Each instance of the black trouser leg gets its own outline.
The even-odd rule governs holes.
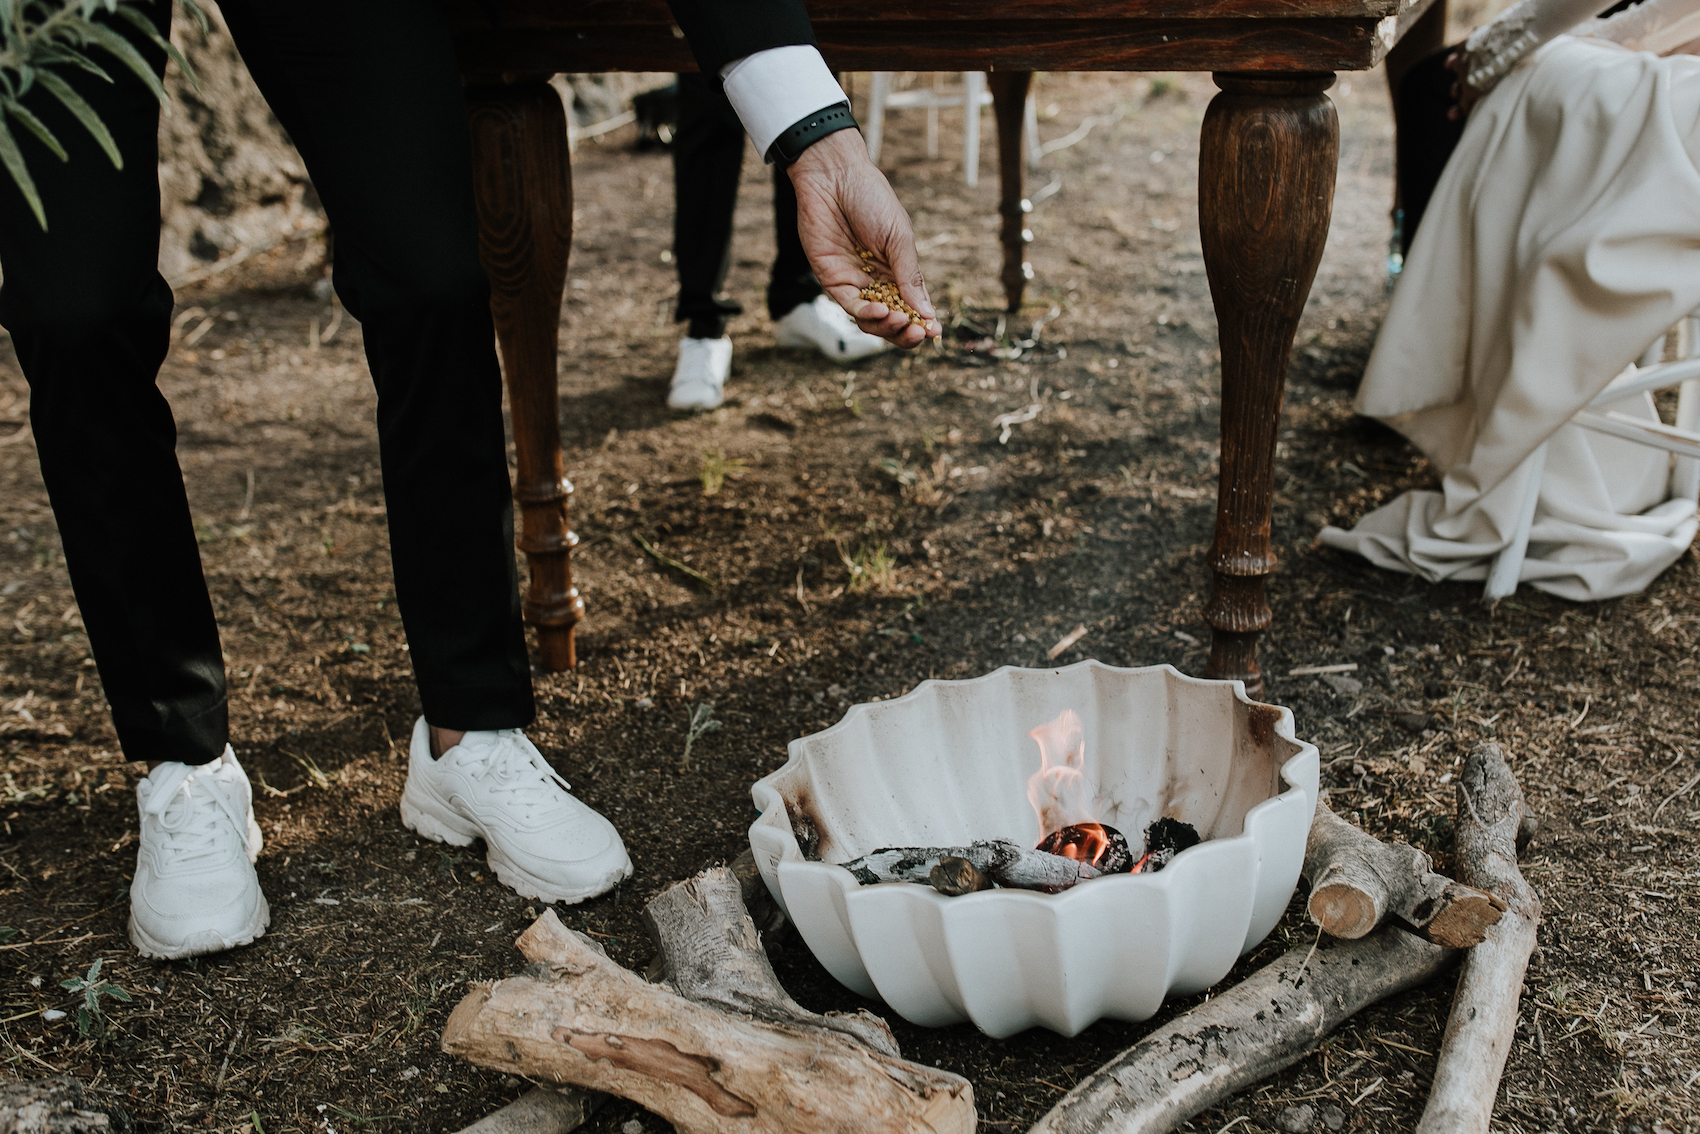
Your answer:
[[[776,165],[774,169],[774,206],[777,253],[772,269],[767,299],[770,317],[776,321],[823,293],[803,250],[798,229],[798,206],[795,189],[788,174]]]
[[[696,338],[723,337],[728,319],[742,312],[741,305],[720,296],[730,261],[736,201],[745,147],[745,132],[718,79],[711,79],[695,73],[678,74],[678,122],[673,144],[675,182],[674,256],[680,286],[675,321],[689,321],[688,336]]]
[[[221,754],[227,739],[224,668],[175,447],[175,421],[154,380],[168,347],[172,295],[158,269],[157,104],[143,83],[108,55],[93,53],[115,81],[107,83],[72,69],[62,72],[107,124],[126,163],[117,171],[82,126],[38,85],[25,101],[71,153],[63,164],[26,132],[12,127],[44,202],[49,228],[44,233],[11,180],[0,174],[0,322],[10,333],[31,392],[30,416],[42,472],[56,517],[69,573],[123,750],[130,760],[206,762]],[[120,21],[113,22],[160,68],[164,57]],[[169,3],[151,7],[162,31],[169,25]]]
[[[466,117],[450,42],[436,6],[424,1],[380,0],[349,7],[319,2],[276,8],[247,0],[229,0],[223,8],[253,73],[299,146],[339,234],[337,285],[349,310],[361,320],[379,396],[378,423],[398,597],[426,716],[447,729],[515,727],[530,722],[532,703],[513,552],[511,503],[487,285],[478,261]],[[114,65],[115,85],[72,79],[109,125],[127,160],[116,172],[76,123],[37,89],[30,103],[73,153],[62,166],[30,138],[22,142],[47,204],[52,231],[43,235],[10,181],[0,180],[0,323],[10,329],[32,391],[32,424],[72,577],[122,744],[130,758],[205,762],[221,752],[227,731],[221,654],[174,450],[175,425],[153,381],[167,346],[171,295],[156,270],[158,214],[155,105],[143,87]]]
[[[378,429],[397,595],[425,715],[432,724],[451,729],[522,727],[534,716],[529,668],[520,616],[511,495],[488,284],[479,261],[467,115],[452,44],[440,9],[429,0],[300,0],[283,6],[266,0],[224,0],[224,14],[250,72],[300,151],[338,237],[334,282],[345,306],[360,322],[378,395]]]
[[[728,317],[741,313],[740,305],[719,296],[729,266],[738,186],[745,150],[745,132],[720,82],[692,73],[678,75],[678,128],[673,142],[676,198],[674,251],[680,286],[676,320],[689,320],[691,337],[717,338],[724,334]],[[821,293],[798,236],[796,193],[788,175],[776,166],[773,173],[776,249],[767,300],[770,316],[777,320]]]

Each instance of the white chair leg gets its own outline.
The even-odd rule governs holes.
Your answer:
[[[964,160],[966,185],[971,188],[977,186],[980,160],[980,131],[981,105],[985,82],[984,73],[975,71],[964,73],[965,98],[964,103],[965,127],[965,143]]]
[[[1512,540],[1495,558],[1490,568],[1484,590],[1484,600],[1490,602],[1508,597],[1515,592],[1520,576],[1521,566],[1525,558],[1539,495],[1548,445],[1544,443],[1525,460],[1523,468],[1526,472],[1526,488]]]
[[[936,159],[939,155],[939,104],[937,100],[942,91],[943,81],[943,73],[935,73],[933,82],[934,98],[926,107],[926,154],[929,159]]]
[[[1036,89],[1037,75],[1035,75],[1025,99],[1023,130],[1028,168],[1037,170],[1042,155],[1037,135],[1037,114]]]
[[[1674,462],[1672,473],[1670,493],[1673,498],[1681,498],[1700,502],[1700,460],[1689,457],[1677,457]],[[1675,423],[1677,428],[1690,432],[1700,432],[1700,379],[1692,379],[1681,383]]]
[[[862,127],[871,160],[877,163],[879,159],[887,101],[890,91],[892,72],[873,71],[869,99],[867,121]]]

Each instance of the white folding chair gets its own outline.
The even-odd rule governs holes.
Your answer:
[[[926,110],[926,152],[930,159],[939,155],[939,109],[966,106],[964,140],[964,182],[970,187],[977,185],[980,160],[980,110],[992,103],[992,96],[986,88],[985,75],[979,72],[961,72],[962,84],[946,86],[943,73],[934,73],[931,86],[917,86],[900,90],[893,89],[895,72],[873,72],[867,118],[863,128],[871,159],[877,162],[882,145],[884,121],[887,111],[921,108]]]
[[[1700,311],[1685,318],[1648,348],[1638,363],[1627,368],[1570,421],[1579,427],[1669,452],[1673,455],[1669,497],[1700,501]],[[1525,460],[1527,486],[1512,541],[1496,557],[1490,569],[1483,596],[1489,602],[1510,596],[1516,589],[1527,550],[1547,455],[1545,442]],[[1652,421],[1610,410],[1610,405],[1628,398],[1671,387],[1680,389],[1674,424]],[[1662,362],[1668,344],[1674,347],[1674,361]]]

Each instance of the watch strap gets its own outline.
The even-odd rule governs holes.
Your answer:
[[[802,118],[779,134],[765,156],[767,161],[783,168],[793,164],[810,145],[840,130],[859,128],[847,101],[820,109]]]

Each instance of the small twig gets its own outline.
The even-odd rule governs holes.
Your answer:
[[[1687,793],[1700,783],[1700,774],[1696,774],[1681,787],[1666,797],[1653,812],[1652,819],[1656,820],[1666,805],[1675,799]]]
[[[812,613],[812,607],[806,599],[803,580],[804,574],[803,566],[799,565],[796,577],[796,593],[798,601],[805,613]]]
[[[1087,630],[1084,624],[1079,624],[1071,631],[1060,639],[1047,652],[1047,658],[1054,660],[1086,636]]]
[[[320,343],[325,344],[331,342],[339,332],[342,325],[344,312],[342,305],[339,301],[333,301],[333,313],[330,321],[325,330],[320,336]]]
[[[1072,146],[1083,140],[1096,126],[1116,124],[1125,114],[1127,109],[1127,103],[1119,103],[1113,115],[1094,115],[1083,119],[1079,127],[1068,135],[1039,145],[1039,155],[1044,156]]]
[[[650,543],[643,535],[633,532],[632,537],[635,543],[647,554],[663,565],[702,583],[712,589],[717,585],[711,578],[681,562],[663,554]]]
[[[1013,426],[1033,421],[1044,408],[1042,403],[1034,401],[1021,410],[999,415],[992,420],[992,426],[1000,430],[998,440],[1000,444],[1006,444],[1010,438]]]
[[[236,1047],[240,1041],[245,1031],[245,1024],[239,1024],[228,1046],[219,1070],[215,1078],[214,1089],[215,1093],[219,1091],[226,1076],[231,1058]]]
[[[244,502],[237,518],[239,523],[247,520],[250,516],[255,490],[255,474],[251,465],[246,471],[246,488]]]
[[[1307,968],[1311,960],[1314,956],[1319,946],[1321,937],[1323,934],[1323,930],[1319,925],[1318,934],[1310,950],[1299,967],[1294,979],[1299,979]]]
[[[687,720],[687,728],[684,748],[678,770],[683,771],[689,768],[692,748],[696,740],[708,733],[722,729],[723,723],[712,718],[714,706],[711,701],[691,706]]]

